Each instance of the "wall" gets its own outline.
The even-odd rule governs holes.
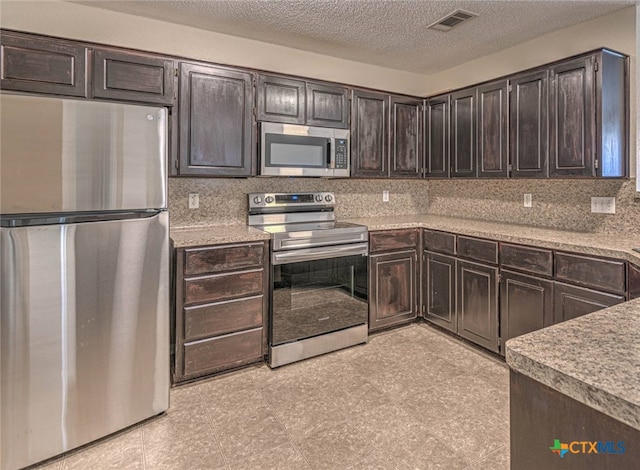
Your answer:
[[[0,3],[0,25],[4,28],[131,48],[232,65],[241,66],[380,89],[413,95],[418,94],[424,81],[422,75],[336,58],[190,27],[77,4],[58,1],[4,1]]]

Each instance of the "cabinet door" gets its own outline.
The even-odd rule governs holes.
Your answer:
[[[81,97],[87,97],[86,76],[86,65],[87,49],[83,46],[64,41],[3,32],[0,38],[1,44],[1,66],[0,87],[4,90],[9,90],[70,96]]]
[[[251,74],[233,70],[187,63],[181,63],[180,68],[179,131],[180,139],[179,150],[180,154],[179,175],[238,176],[248,176],[252,174],[252,163],[255,155],[254,146],[252,113],[253,93],[252,78]]]
[[[554,291],[554,323],[558,323],[575,318],[624,302],[626,298],[623,296],[610,294],[585,288],[564,284],[559,282],[555,282]]]
[[[451,177],[476,177],[476,106],[477,88],[471,88],[451,94],[451,125],[450,129],[451,135],[450,153],[451,163]]]
[[[508,89],[506,79],[478,87],[477,128],[478,137],[477,152],[478,177],[506,177],[508,173],[508,141],[507,137],[508,129]]]
[[[168,105],[174,105],[174,62],[169,59],[107,49],[93,49],[93,84],[92,88],[94,97],[101,98]]]
[[[417,317],[416,274],[416,251],[412,250],[382,255],[375,255],[370,257],[369,324],[369,330],[371,331],[399,323],[411,321]]]
[[[337,128],[348,128],[349,124],[349,113],[348,90],[343,87],[314,83],[306,83],[306,124],[312,126],[323,126]]]
[[[549,326],[553,323],[553,282],[549,280],[502,270],[501,275],[500,316],[500,327],[502,344],[512,338]]]
[[[432,98],[425,103],[425,177],[437,177],[448,178],[450,174],[449,145],[449,95]]]
[[[511,176],[515,177],[536,178],[548,177],[548,70],[543,70],[517,76],[511,79],[510,114],[510,148]]]
[[[296,80],[265,75],[258,75],[257,100],[258,105],[257,112],[257,120],[262,121],[296,124],[305,124],[305,82],[300,80]]]
[[[419,178],[422,173],[421,130],[421,100],[392,96],[390,100],[391,119],[390,142],[390,177]]]
[[[594,85],[593,55],[588,57],[566,62],[551,68],[550,115],[550,175],[558,177],[569,176],[595,176],[594,134],[595,130]]]
[[[465,261],[457,260],[457,310],[458,334],[467,339],[494,352],[499,352],[498,337],[498,304],[497,281],[497,268]]]
[[[388,95],[359,91],[354,91],[352,101],[351,143],[352,147],[352,172],[352,176],[371,177],[384,177],[388,175],[388,145],[387,141],[388,123]]]
[[[457,332],[456,301],[456,263],[455,258],[448,256],[441,255],[430,252],[425,252],[423,263],[423,271],[424,275],[423,298],[425,299],[424,314],[424,318],[436,324],[453,332]]]

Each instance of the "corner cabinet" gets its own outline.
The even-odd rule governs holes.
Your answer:
[[[254,155],[256,150],[253,115],[254,91],[252,74],[239,70],[182,62],[179,69],[179,101],[178,120],[179,134],[177,174],[183,176],[204,176],[245,177],[255,174]]]
[[[266,322],[268,282],[267,276],[268,248],[266,243],[262,242],[176,249],[175,278],[175,338],[173,382],[182,382],[263,360],[266,344]]]
[[[412,321],[417,318],[418,301],[417,290],[417,250],[418,233],[416,229],[379,231],[370,233],[369,244],[370,248],[369,267],[369,332]]]

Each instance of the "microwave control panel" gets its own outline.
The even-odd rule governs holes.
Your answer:
[[[348,139],[335,138],[335,169],[348,169]]]

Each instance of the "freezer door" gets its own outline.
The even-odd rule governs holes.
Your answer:
[[[0,125],[0,214],[11,214],[119,210],[158,209],[166,208],[166,149],[167,145],[166,110],[162,108],[124,104],[4,94],[0,95]]]
[[[0,468],[7,470],[22,468],[99,438],[162,412],[168,408],[169,390],[169,245],[167,212],[149,218],[38,227],[0,228],[0,365],[1,443]]]

